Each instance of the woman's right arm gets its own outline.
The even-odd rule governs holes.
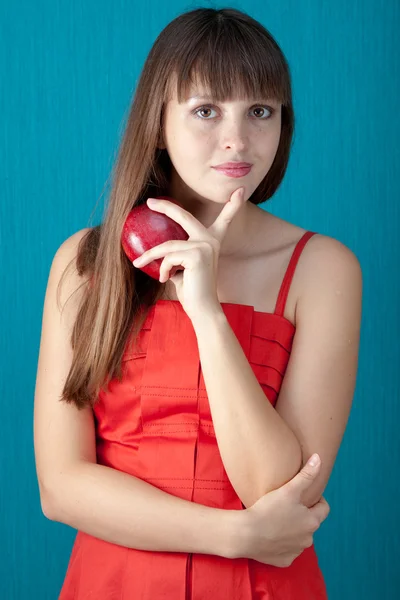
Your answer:
[[[188,552],[212,554],[230,557],[233,552],[229,547],[229,541],[235,516],[224,510],[212,508],[187,501],[162,491],[138,478],[109,467],[88,462],[79,462],[62,472],[54,482],[54,487],[49,495],[49,506],[44,513],[52,520],[58,521],[103,540],[135,549],[174,552]]]
[[[109,467],[97,464],[96,459],[95,432],[93,411],[91,406],[79,411],[75,405],[58,401],[73,358],[70,337],[83,287],[73,295],[61,313],[56,301],[56,290],[63,270],[76,255],[79,242],[88,229],[78,232],[66,240],[56,252],[51,267],[45,296],[34,403],[34,437],[35,457],[42,509],[47,518],[64,523],[74,528],[109,542],[136,549],[178,552],[192,552],[230,556],[233,551],[230,546],[235,534],[238,512],[212,508],[187,501],[167,493],[136,477]],[[62,284],[61,307],[85,280],[74,269],[69,271]]]

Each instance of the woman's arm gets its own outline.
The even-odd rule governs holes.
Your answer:
[[[229,479],[245,507],[250,507],[264,494],[281,486],[292,478],[301,469],[301,450],[299,442],[292,431],[275,410],[266,397],[247,359],[237,338],[221,310],[221,313],[210,316],[205,314],[195,325],[202,369],[220,454]]]
[[[238,540],[240,511],[231,511],[204,506],[171,495],[129,474],[96,463],[80,462],[65,470],[57,476],[48,490],[43,496],[43,511],[49,519],[64,523],[74,528],[106,541],[135,549],[174,552],[191,552],[217,555],[229,558],[235,554]]]
[[[319,476],[307,496],[307,505],[311,506],[319,500],[328,481],[347,421],[354,392],[357,364],[361,311],[361,271],[356,256],[338,241],[324,236],[315,236],[306,247],[301,267],[305,290],[297,309],[297,327],[290,359],[275,409],[268,401],[243,351],[222,310],[202,314],[193,321],[215,431],[223,463],[232,485],[246,507],[250,506],[266,493],[280,487],[294,476],[312,453],[316,452],[320,455],[323,467]]]
[[[96,463],[96,435],[93,411],[90,405],[79,411],[75,404],[60,401],[63,386],[70,369],[73,355],[70,340],[85,281],[78,275],[76,267],[65,279],[61,291],[61,311],[56,292],[62,274],[65,268],[76,255],[78,244],[88,230],[81,230],[69,238],[60,246],[53,259],[49,275],[44,304],[34,404],[34,449],[42,510],[48,517],[109,541],[140,549],[205,552],[212,554],[229,552],[231,524],[244,511],[226,511],[195,504],[170,495],[130,475]]]
[[[224,510],[207,507],[171,496],[134,477],[102,465],[82,463],[61,476],[54,494],[53,509],[49,509],[48,517],[63,522],[101,539],[124,546],[144,550],[214,554],[230,559],[249,558],[267,564],[283,567],[289,566],[300,553],[312,544],[312,536],[329,514],[329,506],[324,498],[310,509],[306,510],[301,498],[312,487],[321,467],[313,467],[308,463],[286,486],[263,497],[253,506],[246,510]]]
[[[72,357],[70,342],[71,328],[75,320],[80,292],[73,294],[82,282],[75,271],[69,276],[63,289],[62,300],[72,297],[61,315],[56,300],[56,290],[62,272],[73,256],[86,229],[72,236],[61,246],[53,260],[45,297],[34,406],[34,434],[35,456],[42,510],[49,519],[61,522],[100,539],[128,547],[143,550],[202,553],[232,558],[243,556],[243,552],[263,551],[265,555],[273,555],[277,540],[264,538],[260,541],[260,533],[266,533],[268,522],[276,523],[278,515],[265,514],[265,527],[248,527],[250,518],[246,511],[217,509],[190,502],[169,494],[135,477],[96,462],[95,424],[91,406],[79,411],[75,405],[59,401],[61,391],[70,368]],[[302,526],[302,532],[308,527],[306,521]]]

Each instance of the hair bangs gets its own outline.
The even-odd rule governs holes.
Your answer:
[[[270,40],[245,27],[225,20],[223,26],[229,31],[223,31],[224,35],[216,35],[213,27],[208,28],[201,37],[188,40],[185,54],[181,53],[182,60],[177,59],[172,69],[178,103],[184,102],[193,92],[208,96],[216,101],[222,102],[240,99],[274,99],[285,106],[290,100],[290,92],[285,85],[285,74],[286,66]]]

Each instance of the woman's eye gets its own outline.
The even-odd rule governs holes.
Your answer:
[[[265,111],[267,111],[271,114],[268,115],[271,116],[273,111],[272,109],[266,106],[259,106],[261,107],[256,107],[253,109],[251,110],[255,110],[260,111],[258,110],[264,111],[264,117],[265,115]]]
[[[206,120],[208,119],[203,119],[203,117],[199,116],[199,113],[206,111],[210,111],[213,110],[209,107],[201,107],[194,112],[195,116],[196,116],[201,119]]]
[[[265,120],[271,117],[274,111],[271,107],[267,106],[256,106],[251,109],[251,111],[262,111],[262,115],[254,117],[259,120]],[[198,118],[202,120],[209,120],[208,117],[203,116],[199,116],[200,114],[205,112],[215,110],[210,106],[204,106],[199,108],[194,111],[194,115]],[[269,115],[265,116],[265,111],[269,111]]]

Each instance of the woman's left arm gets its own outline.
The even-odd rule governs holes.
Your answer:
[[[303,251],[304,259],[298,266],[302,271],[302,290],[296,307],[296,329],[291,354],[275,408],[268,401],[243,351],[222,310],[204,312],[192,320],[197,339],[203,374],[219,449],[226,472],[236,492],[246,507],[250,506],[266,493],[280,487],[295,476],[313,453],[319,453],[322,462],[320,474],[303,499],[305,505],[311,506],[319,500],[328,482],[347,423],[354,393],[357,373],[361,315],[362,275],[357,257],[345,246],[333,238],[319,236],[313,242],[309,252]]]

